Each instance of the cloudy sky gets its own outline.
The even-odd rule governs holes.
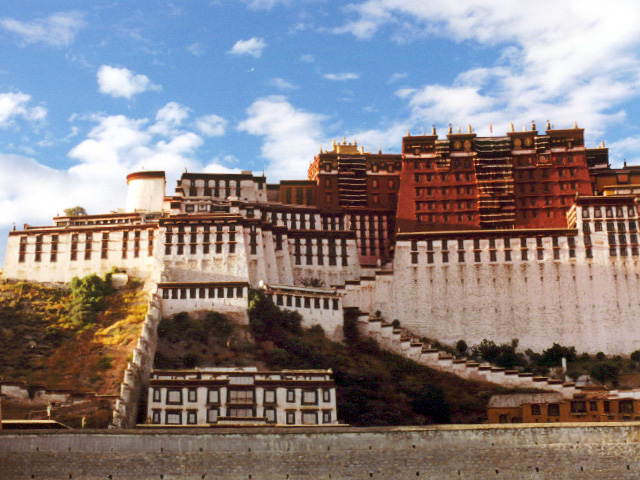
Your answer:
[[[166,170],[170,193],[181,171],[264,171],[271,183],[284,178],[305,178],[308,166],[321,144],[327,147],[333,138],[356,140],[368,150],[398,152],[402,135],[408,130],[418,133],[435,125],[442,136],[449,123],[465,128],[470,123],[479,135],[506,133],[510,121],[519,129],[536,119],[540,130],[548,119],[556,128],[585,127],[589,147],[606,140],[614,164],[640,161],[640,3],[636,0],[540,0],[532,3],[495,0],[355,0],[351,3],[326,0],[103,1],[98,2],[25,0],[0,4],[0,266],[3,262],[7,233],[14,223],[50,224],[52,216],[69,206],[82,205],[92,214],[124,207],[126,173],[142,169]]]

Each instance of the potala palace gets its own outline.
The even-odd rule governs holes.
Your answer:
[[[69,282],[72,277],[111,271],[115,267],[147,282],[157,293],[161,315],[212,308],[246,318],[249,288],[265,288],[279,307],[300,311],[307,326],[319,324],[333,337],[341,336],[344,308],[357,308],[364,319],[378,310],[387,321],[398,319],[411,333],[451,344],[461,339],[472,345],[486,338],[503,343],[517,337],[522,348],[546,349],[555,342],[576,347],[578,351],[626,354],[640,348],[640,279],[637,192],[640,188],[640,167],[610,168],[606,148],[585,149],[582,128],[538,132],[532,123],[531,129],[483,139],[470,132],[405,136],[401,154],[369,153],[355,143],[334,143],[330,149],[321,150],[309,167],[309,179],[268,184],[265,177],[246,172],[239,174],[183,173],[173,193],[167,193],[164,171],[142,171],[128,174],[126,208],[102,215],[55,216],[52,226],[29,226],[10,232],[4,269],[4,278],[46,282]]]

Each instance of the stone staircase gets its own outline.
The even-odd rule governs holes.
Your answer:
[[[457,357],[422,342],[404,329],[394,328],[392,324],[371,316],[367,313],[360,313],[358,320],[358,329],[361,334],[376,340],[381,347],[387,350],[404,356],[416,362],[441,372],[451,373],[463,379],[488,382],[508,388],[519,388],[536,389],[559,392],[566,398],[573,398],[573,394],[581,390],[574,383],[531,374],[480,363],[461,357]]]

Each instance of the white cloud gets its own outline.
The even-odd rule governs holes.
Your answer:
[[[315,60],[314,56],[310,54],[303,54],[305,55],[301,55],[300,60],[301,62],[308,63],[313,63]]]
[[[160,91],[163,87],[153,84],[147,76],[142,74],[136,74],[125,68],[120,68],[104,65],[98,70],[97,77],[100,92],[115,97],[121,97],[129,99],[133,96],[148,90]]]
[[[389,84],[408,77],[408,74],[406,73],[398,73],[396,72],[391,75],[387,83]]]
[[[640,135],[635,135],[618,140],[608,145],[610,157],[610,162],[614,168],[622,168],[624,160],[629,164],[637,165],[640,164]]]
[[[264,137],[264,142],[261,149],[262,156],[268,160],[266,175],[272,181],[289,178],[306,178],[309,164],[318,150],[323,138],[322,123],[325,117],[296,108],[283,96],[271,96],[254,101],[247,111],[248,117],[238,125],[238,129],[250,134]]]
[[[280,89],[285,90],[297,89],[298,87],[285,80],[281,78],[275,78],[270,82],[272,86],[273,86]]]
[[[31,107],[27,105],[31,99],[30,95],[20,92],[16,93],[0,93],[0,127],[4,127],[10,125],[15,118],[21,117],[31,121],[35,121],[42,120],[46,117],[47,111],[44,107],[39,106]]]
[[[175,102],[170,102],[158,110],[155,117],[156,123],[149,128],[149,132],[152,133],[164,135],[172,135],[181,126],[183,122],[189,115],[190,109]]]
[[[223,118],[219,116],[214,114],[203,116],[196,120],[196,127],[200,132],[202,134],[209,137],[216,136],[221,136],[225,134],[226,129],[228,121]]]
[[[267,44],[262,38],[253,37],[247,40],[241,40],[237,41],[231,49],[227,53],[238,55],[249,55],[255,58],[261,57],[263,50],[266,48]]]
[[[4,29],[17,35],[24,44],[41,43],[58,47],[68,46],[72,43],[78,31],[86,25],[82,14],[75,12],[68,12],[66,13],[57,13],[48,17],[29,22],[22,22],[16,19],[6,18],[0,20],[0,26]]]
[[[204,53],[204,48],[201,44],[196,42],[187,47],[187,51],[189,51],[192,55],[197,56],[202,56]]]
[[[278,4],[289,5],[291,4],[293,0],[242,0],[250,9],[255,10],[269,10]]]
[[[539,124],[549,118],[558,126],[571,127],[575,119],[587,128],[587,136],[599,136],[609,125],[619,122],[625,115],[618,105],[640,95],[640,22],[640,3],[629,0],[615,0],[605,3],[594,0],[567,0],[559,4],[552,0],[543,0],[533,3],[463,0],[452,2],[445,0],[365,0],[350,5],[347,10],[354,18],[333,32],[369,39],[383,30],[385,35],[403,42],[422,37],[441,37],[443,41],[466,42],[478,52],[476,64],[485,65],[460,74],[452,84],[424,85],[398,92],[409,104],[412,113],[405,123],[416,125],[435,122],[441,125],[451,122],[478,125],[478,133],[488,133],[490,121],[494,126],[494,131],[507,128],[510,120],[519,125],[537,118]],[[497,49],[499,59],[486,61],[494,55],[483,55],[483,49]]]
[[[355,73],[347,72],[343,72],[345,73],[330,73],[323,75],[323,78],[334,81],[339,81],[354,80],[359,78],[359,75]]]

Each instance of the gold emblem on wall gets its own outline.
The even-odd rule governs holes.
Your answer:
[[[471,141],[469,140],[465,140],[464,145],[465,150],[470,150],[472,145]]]
[[[525,146],[529,146],[528,147],[532,146],[533,142],[531,138],[527,137],[524,141]]]
[[[453,145],[454,149],[456,150],[460,150],[462,146],[462,143],[460,141],[456,140]]]
[[[519,138],[515,138],[513,142],[515,148],[519,148],[520,147],[522,143],[520,139]]]

